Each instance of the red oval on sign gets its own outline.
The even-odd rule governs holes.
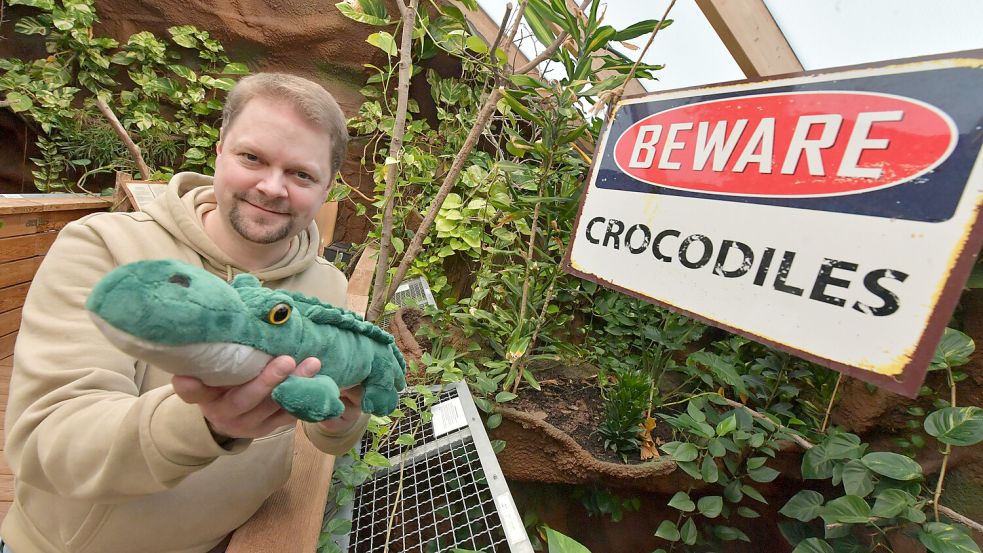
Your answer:
[[[855,194],[897,185],[929,171],[946,159],[955,146],[958,134],[954,123],[944,112],[924,102],[893,95],[859,92],[795,92],[737,97],[682,106],[648,116],[632,125],[616,140],[614,155],[618,167],[633,178],[661,187],[726,195],[780,197],[813,197]]]

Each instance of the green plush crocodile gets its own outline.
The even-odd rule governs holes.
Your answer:
[[[248,274],[237,275],[230,286],[220,278],[200,268],[175,260],[146,260],[124,265],[110,272],[96,285],[85,304],[97,326],[117,348],[172,374],[194,376],[211,386],[233,386],[253,379],[274,356],[289,355],[298,361],[312,356],[321,359],[321,372],[312,378],[290,376],[273,391],[272,398],[287,411],[302,420],[314,422],[338,416],[344,409],[338,389],[363,383],[362,411],[379,415],[389,414],[397,406],[397,392],[405,386],[405,362],[391,335],[352,312],[321,303],[314,298],[297,293],[263,288],[257,278]]]

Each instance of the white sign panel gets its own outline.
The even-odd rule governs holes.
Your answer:
[[[983,59],[978,52],[955,57],[649,95],[620,102],[602,135],[566,262],[568,272],[635,295],[909,396],[915,394],[983,241],[983,171],[979,157],[983,136],[983,106],[977,99],[983,87]]]

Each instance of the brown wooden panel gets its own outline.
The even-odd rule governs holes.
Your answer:
[[[12,310],[0,314],[0,335],[5,337],[9,334],[14,333],[18,330],[21,318],[22,308]],[[1,352],[0,355],[4,355]]]
[[[36,196],[29,198],[0,198],[0,214],[7,215],[21,213],[32,213],[46,211],[92,210],[97,211],[110,209],[112,203],[111,198],[84,196],[61,196],[57,197],[43,196]]]
[[[316,550],[335,457],[319,452],[305,436],[303,429],[298,422],[295,438],[293,464],[290,477],[286,485],[272,495],[249,521],[235,532],[226,553],[263,553],[273,551],[280,553],[309,553]]]
[[[0,238],[0,262],[4,262],[33,257],[39,255],[43,255],[47,252],[57,235],[57,232],[46,232],[37,234],[5,238]]]
[[[14,346],[16,338],[17,332],[15,332],[5,335],[0,335],[0,357],[9,356],[13,354]]]
[[[45,232],[61,229],[68,223],[90,214],[100,212],[105,210],[85,209],[87,210],[47,211],[6,215],[0,214],[0,238]]]
[[[0,263],[0,288],[5,288],[13,285],[30,282],[35,274],[43,256],[37,256],[33,257],[17,260],[4,263]]]
[[[24,306],[23,305],[30,285],[29,281],[24,283],[2,288],[0,288],[0,313]]]

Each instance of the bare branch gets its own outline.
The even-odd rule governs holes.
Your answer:
[[[150,171],[139,149],[108,105],[104,100],[98,96],[95,97],[98,108],[108,120],[113,129],[125,145],[134,159],[141,174],[142,180],[149,180],[150,176]]]
[[[417,12],[418,0],[411,0],[408,8],[404,6],[402,0],[396,0],[403,15],[403,27],[401,37],[397,95],[397,107],[393,132],[388,154],[392,159],[387,166],[383,207],[383,216],[380,246],[375,272],[371,301],[366,314],[366,320],[375,321],[380,316],[389,297],[384,296],[392,246],[393,224],[392,220],[397,169],[402,161],[403,138],[405,133],[411,68],[412,38]]]
[[[983,525],[958,513],[947,507],[938,504],[938,511],[953,520],[965,525],[970,528],[979,532],[983,532]]]
[[[506,7],[505,13],[500,27],[496,36],[490,47],[490,58],[493,62],[495,59],[495,54],[502,37],[513,8],[513,7],[510,1]]]

